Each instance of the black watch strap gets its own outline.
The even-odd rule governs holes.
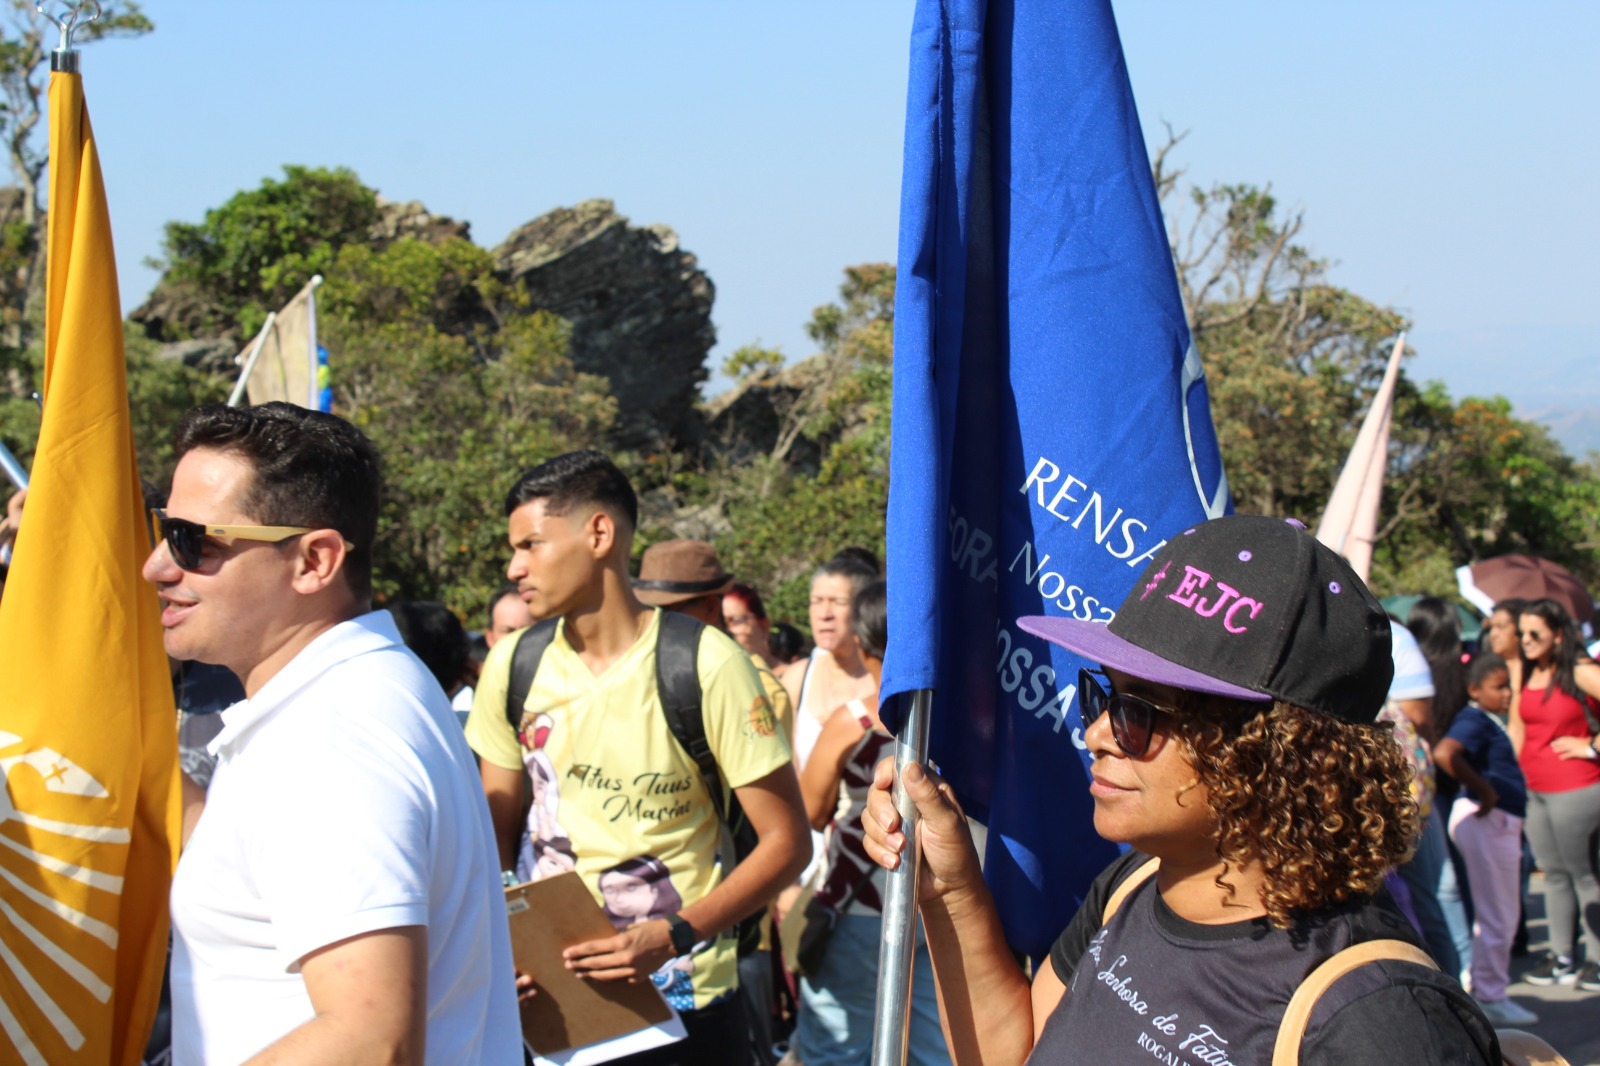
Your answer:
[[[669,931],[672,947],[675,955],[680,957],[691,953],[698,940],[698,936],[692,926],[679,914],[670,914],[665,919],[669,925]]]

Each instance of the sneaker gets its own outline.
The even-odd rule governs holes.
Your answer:
[[[1478,1001],[1478,1005],[1486,1019],[1497,1027],[1518,1027],[1536,1024],[1539,1020],[1538,1015],[1507,998],[1493,1001]]]
[[[1600,965],[1594,962],[1587,962],[1579,970],[1576,977],[1576,984],[1579,989],[1590,991],[1600,991]]]
[[[1545,958],[1532,970],[1527,973],[1523,979],[1526,983],[1537,986],[1549,986],[1559,984],[1569,985],[1575,983],[1579,969],[1573,959],[1547,954]]]

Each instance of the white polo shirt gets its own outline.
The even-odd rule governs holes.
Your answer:
[[[224,729],[209,747],[219,757],[203,815],[180,860],[171,892],[174,938],[171,982],[174,1062],[234,1066],[314,1016],[298,966],[309,952],[355,935],[404,926],[427,926],[427,1063],[521,1063],[521,1041],[507,923],[492,827],[470,749],[441,689],[418,659],[404,647],[387,611],[377,611],[339,625],[315,639],[252,698],[223,711]]]

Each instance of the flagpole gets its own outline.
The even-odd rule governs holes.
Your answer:
[[[272,311],[268,316],[262,328],[258,333],[252,345],[249,355],[239,378],[227,402],[227,406],[232,407],[238,406],[245,393],[249,381],[265,343],[275,324],[278,311]]]
[[[315,299],[315,290],[323,284],[323,277],[319,274],[313,276],[307,286],[308,371],[309,384],[307,406],[309,410],[320,410],[319,366],[318,351],[319,346]]]
[[[882,930],[872,1066],[904,1066],[911,1018],[912,972],[917,930],[917,887],[920,858],[916,808],[903,787],[903,772],[910,761],[926,765],[929,722],[933,689],[920,689],[909,692],[909,710],[896,742],[894,799],[907,843],[898,867],[886,875],[887,887],[882,914]]]
[[[26,470],[8,447],[0,442],[0,467],[18,490],[28,489],[29,484],[29,476]]]
[[[35,5],[36,12],[55,25],[60,33],[60,46],[51,52],[51,70],[55,73],[79,74],[79,54],[73,47],[73,35],[79,25],[99,20],[103,13],[102,5],[96,0],[82,0],[77,4],[68,3],[65,15],[59,18],[48,13],[45,9],[52,0],[38,0]]]

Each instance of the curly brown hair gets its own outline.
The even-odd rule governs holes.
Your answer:
[[[1176,719],[1175,738],[1183,744],[1200,783],[1206,786],[1217,829],[1215,849],[1224,866],[1215,883],[1232,895],[1236,889],[1226,879],[1229,869],[1256,861],[1265,873],[1261,900],[1274,927],[1289,928],[1295,916],[1377,892],[1386,871],[1410,857],[1418,827],[1418,807],[1410,791],[1411,773],[1389,724],[1356,725],[1279,701],[1260,711],[1259,706],[1192,694]]]

